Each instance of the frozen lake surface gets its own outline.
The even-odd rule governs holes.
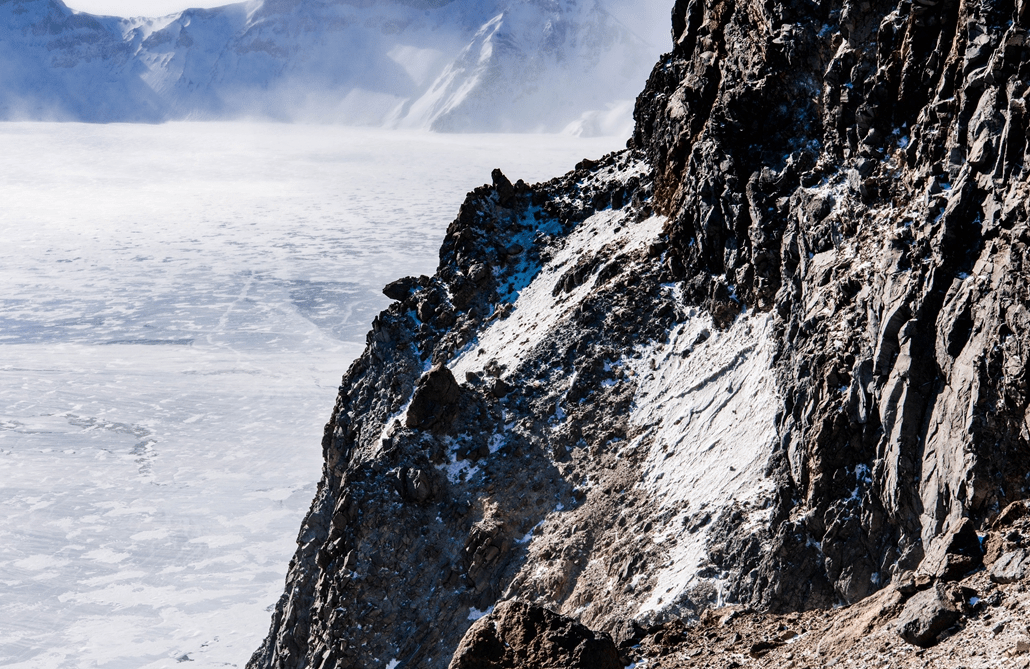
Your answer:
[[[191,659],[190,667],[243,666],[263,638],[321,468],[320,438],[342,373],[361,350],[371,319],[387,302],[380,288],[395,277],[433,272],[440,240],[467,191],[489,180],[492,167],[529,182],[564,173],[580,159],[620,148],[622,140],[543,136],[449,136],[271,124],[177,124],[159,125],[0,124],[0,434],[0,667],[172,667]]]

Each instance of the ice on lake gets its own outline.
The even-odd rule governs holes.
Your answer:
[[[492,167],[531,182],[566,172],[579,159],[619,148],[622,140],[555,136],[449,136],[310,126],[211,123],[155,125],[0,124],[0,502],[0,667],[171,667],[192,659],[191,667],[243,666],[263,638],[321,468],[320,438],[344,370],[361,350],[369,322],[388,302],[379,290],[394,277],[433,272],[442,235],[468,190],[489,180]]]

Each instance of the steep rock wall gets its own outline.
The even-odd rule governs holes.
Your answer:
[[[678,1],[673,12],[674,49],[658,63],[636,109],[637,129],[628,149],[542,185],[512,184],[502,175],[470,194],[446,235],[436,276],[399,280],[385,290],[396,302],[374,322],[367,349],[346,374],[323,441],[327,465],[266,641],[251,667],[446,667],[465,630],[498,601],[516,599],[547,607],[624,641],[638,631],[734,601],[770,611],[800,611],[859,601],[890,584],[897,604],[899,583],[957,579],[981,564],[980,533],[1009,502],[1024,497],[1027,473],[1027,206],[1026,33],[1030,12],[1022,3]]]
[[[635,144],[646,150],[656,176],[656,208],[670,216],[668,268],[688,283],[688,299],[730,320],[741,303],[777,314],[777,373],[782,397],[780,467],[789,482],[780,500],[777,542],[752,577],[740,582],[737,596],[758,604],[793,607],[861,599],[903,570],[920,567],[943,575],[948,542],[966,517],[979,523],[1025,492],[1027,471],[1025,279],[1027,121],[1025,107],[1027,5],[1008,2],[714,3],[680,1],[674,11],[675,50],[660,63],[638,105]],[[825,571],[799,590],[788,565],[825,564]]]

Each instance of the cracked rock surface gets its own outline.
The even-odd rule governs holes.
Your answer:
[[[395,302],[373,322],[366,350],[346,373],[323,437],[325,468],[266,641],[251,659],[252,668],[438,667],[527,662],[496,653],[510,611],[549,612],[558,627],[611,636],[623,660],[651,666],[824,666],[841,661],[956,666],[942,648],[970,666],[1019,666],[1030,646],[1020,609],[1030,564],[1022,529],[1030,464],[1027,362],[1030,331],[1026,258],[1030,238],[1027,171],[1030,2],[677,0],[672,12],[673,50],[661,59],[636,104],[636,130],[626,151],[582,162],[563,177],[531,186],[494,171],[491,184],[471,191],[443,240],[437,273],[394,281],[385,291]],[[1001,652],[1006,662],[976,663]]]

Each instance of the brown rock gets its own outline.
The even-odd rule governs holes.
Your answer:
[[[967,598],[965,588],[937,583],[931,588],[913,595],[906,604],[896,623],[899,634],[908,642],[921,647],[930,647],[937,643],[939,634],[957,622],[962,615],[964,602]]]
[[[509,601],[498,604],[494,612],[476,621],[462,639],[449,665],[450,669],[622,669],[622,664],[614,643],[608,635],[596,633],[571,619],[543,608],[516,601]]]
[[[1005,541],[1002,535],[996,531],[990,531],[987,535],[983,543],[984,547],[984,564],[990,568],[1000,558],[1005,551]]]

